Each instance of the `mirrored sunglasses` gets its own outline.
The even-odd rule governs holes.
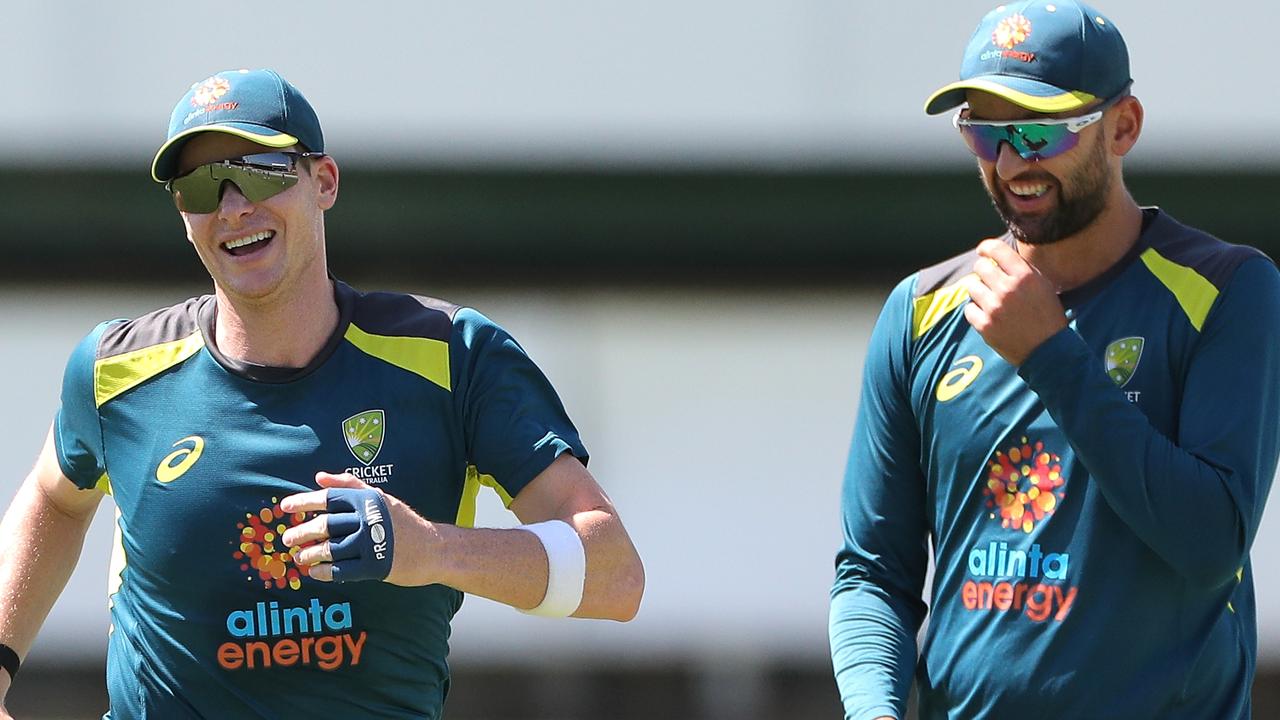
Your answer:
[[[297,162],[301,157],[321,157],[324,153],[306,152],[266,152],[247,155],[202,165],[183,175],[166,182],[165,187],[173,196],[177,207],[184,212],[202,214],[216,211],[220,203],[224,182],[230,182],[236,185],[242,195],[251,202],[261,202],[286,190],[298,182]]]
[[[1106,101],[1090,113],[1075,117],[1018,122],[975,120],[967,117],[967,109],[959,110],[953,118],[953,124],[958,130],[973,154],[983,160],[993,162],[997,160],[1001,143],[1008,143],[1024,160],[1035,161],[1055,157],[1075,148],[1079,141],[1079,132],[1101,119],[1105,110],[1127,95],[1123,93]]]

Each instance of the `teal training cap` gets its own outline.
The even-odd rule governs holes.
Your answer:
[[[167,140],[159,149],[152,163],[152,178],[158,182],[164,182],[176,176],[178,159],[183,143],[199,132],[215,131],[238,136],[267,147],[280,148],[300,145],[309,152],[324,152],[323,136],[317,115],[302,93],[272,69],[222,71],[193,85],[175,107],[169,124]]]
[[[938,115],[965,102],[967,90],[986,91],[1032,111],[1049,114],[1076,110],[1100,99],[1108,99],[1124,91],[1131,81],[1127,47],[1116,25],[1090,5],[1069,0],[1008,2],[987,13],[975,31],[964,53],[959,81],[940,88],[926,101],[925,112]]]

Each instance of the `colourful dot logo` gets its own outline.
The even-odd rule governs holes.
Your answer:
[[[988,464],[988,480],[982,491],[993,520],[999,515],[1003,527],[1029,533],[1047,516],[1052,514],[1065,495],[1060,457],[1044,450],[1043,442],[1036,442],[1032,447],[1024,436],[1020,444],[994,454]]]
[[[994,45],[1006,49],[1010,49],[1026,40],[1031,33],[1032,27],[1030,21],[1024,16],[1015,13],[999,22],[992,34],[992,41]]]
[[[254,513],[245,513],[245,521],[237,523],[236,549],[231,556],[240,563],[240,570],[251,574],[245,577],[250,581],[259,581],[266,588],[300,590],[303,578],[309,575],[309,567],[296,564],[296,555],[303,547],[289,548],[283,544],[281,537],[288,528],[296,526],[309,519],[310,514],[303,512],[287,514],[282,511],[276,498],[271,498],[272,505],[263,507]]]
[[[191,101],[192,106],[200,107],[211,105],[228,92],[230,88],[230,82],[222,77],[213,76],[196,85]]]

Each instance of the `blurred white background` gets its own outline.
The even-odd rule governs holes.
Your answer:
[[[585,656],[622,664],[662,658],[744,666],[778,661],[821,662],[826,656],[826,613],[834,552],[840,540],[839,491],[867,338],[886,290],[728,292],[691,290],[656,294],[591,290],[506,293],[454,287],[403,287],[476,306],[511,330],[555,383],[592,454],[591,468],[614,500],[645,561],[648,583],[641,614],[627,625],[534,619],[483,599],[469,597],[455,622],[454,653],[459,661],[518,662],[522,658],[578,663]],[[0,290],[0,376],[11,379],[0,390],[0,403],[11,410],[0,440],[0,496],[6,503],[33,461],[55,412],[65,355],[101,319],[137,315],[203,291],[201,287],[133,291],[87,288],[73,294],[30,286]],[[105,501],[87,540],[81,564],[43,631],[33,661],[102,656],[107,638],[106,581],[114,515]],[[1280,573],[1269,559],[1280,555],[1280,522],[1269,512],[1254,549],[1262,660],[1280,661]],[[493,493],[485,490],[479,522],[497,526],[515,524]]]
[[[972,161],[947,122],[921,112],[927,94],[955,78],[969,33],[991,3],[959,0],[907,3],[834,0],[447,2],[218,2],[71,2],[5,4],[0,33],[4,91],[0,96],[0,167],[134,167],[143,177],[175,103],[190,85],[223,68],[274,67],[301,89],[320,112],[331,153],[370,167],[840,168],[957,169]],[[773,660],[826,664],[826,617],[833,556],[839,541],[839,491],[867,336],[888,286],[823,289],[677,287],[579,290],[477,287],[458,285],[400,287],[478,307],[512,331],[553,379],[592,453],[592,469],[615,500],[647,566],[648,586],[641,614],[633,624],[562,622],[554,627],[480,599],[468,599],[455,625],[455,658],[462,662],[567,662],[587,656],[618,664],[676,658],[713,667],[749,668]],[[1249,0],[1230,6],[1114,0],[1100,4],[1129,40],[1135,89],[1149,113],[1134,167],[1269,169],[1280,167],[1280,95],[1274,92],[1273,28],[1280,25],[1280,4]],[[55,410],[63,364],[73,345],[101,319],[137,315],[208,290],[204,287],[57,286],[58,267],[45,276],[0,282],[0,401],[7,411],[0,438],[0,501],[4,506],[31,465]],[[32,665],[104,656],[111,510],[105,506],[90,533],[83,559],[31,656]],[[1262,661],[1280,661],[1280,519],[1269,512],[1254,550]],[[496,525],[510,522],[490,493],[480,519]],[[383,286],[378,277],[344,278],[367,289]]]
[[[120,4],[77,0],[61,3],[6,3],[0,50],[6,71],[0,127],[0,162],[79,163],[98,158],[145,165],[165,133],[170,110],[190,84],[222,69],[272,66],[292,81],[321,112],[331,153],[390,163],[448,162],[798,165],[888,164],[931,167],[970,160],[943,119],[923,115],[923,101],[934,89],[957,78],[961,55],[974,26],[994,4],[972,0],[910,3],[834,0],[654,0],[644,3],[591,0],[359,3],[231,0],[203,5],[146,0]],[[1207,4],[1114,0],[1098,4],[1121,30],[1129,44],[1134,88],[1149,112],[1138,163],[1274,165],[1280,157],[1273,130],[1280,122],[1280,96],[1272,91],[1273,42],[1263,29],[1280,26],[1280,4],[1249,0],[1219,9]]]

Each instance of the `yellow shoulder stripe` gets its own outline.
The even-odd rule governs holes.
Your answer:
[[[375,335],[364,331],[350,323],[344,337],[365,353],[420,376],[446,390],[451,390],[449,355],[449,347],[447,342],[434,339]]]
[[[466,477],[455,524],[461,527],[474,527],[477,500],[481,487],[490,487],[497,492],[505,507],[509,507],[514,499],[509,494],[496,480],[493,476],[479,473],[475,465],[468,465],[466,473]]]
[[[1217,288],[1209,281],[1193,269],[1173,262],[1160,255],[1153,247],[1144,251],[1139,257],[1153,274],[1174,296],[1195,329],[1201,331],[1203,324],[1219,293]]]
[[[198,330],[185,338],[155,345],[97,360],[94,366],[94,382],[96,406],[100,407],[113,398],[137,386],[167,369],[183,362],[204,347],[204,339]]]
[[[917,298],[913,302],[913,340],[917,339],[943,319],[949,313],[962,305],[969,297],[966,287],[959,283],[954,283]]]

